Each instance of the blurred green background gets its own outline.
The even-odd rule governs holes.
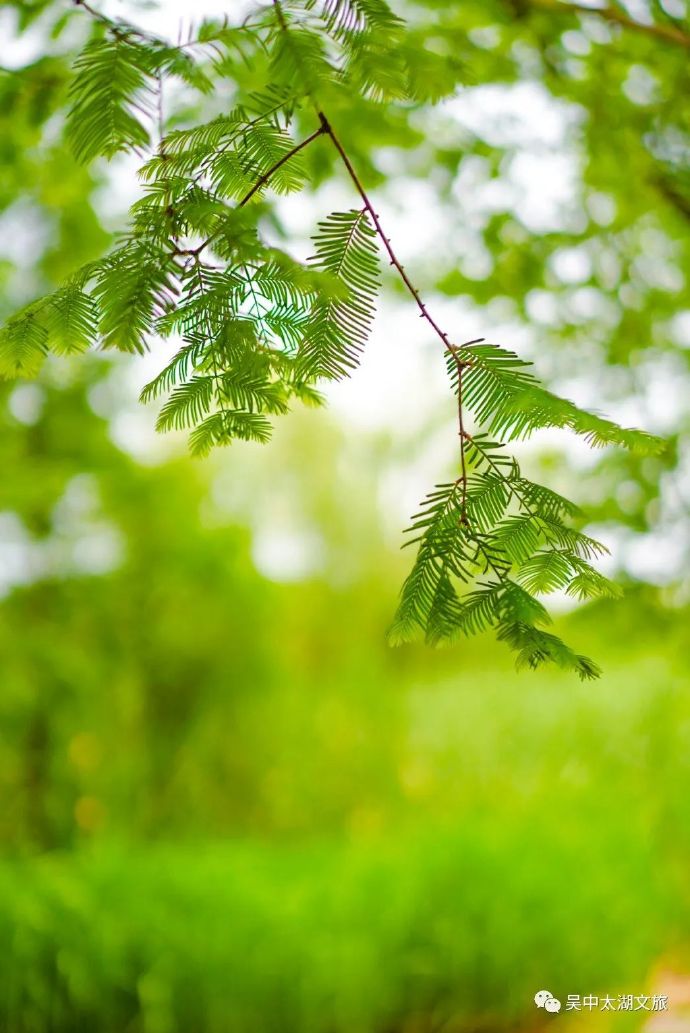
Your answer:
[[[269,449],[241,445],[203,464],[151,441],[152,415],[137,412],[130,362],[100,358],[50,362],[36,384],[0,384],[0,1031],[14,1033],[445,1033],[542,1028],[551,1021],[591,1029],[690,1029],[690,717],[684,445],[688,406],[653,403],[670,379],[687,387],[687,349],[673,319],[690,309],[684,149],[660,155],[658,141],[687,133],[687,57],[642,36],[621,37],[497,3],[461,4],[417,4],[419,27],[459,46],[477,81],[530,82],[593,117],[573,130],[577,145],[599,161],[583,167],[576,191],[615,198],[617,218],[544,230],[494,208],[476,231],[494,258],[494,277],[482,280],[420,263],[420,273],[470,313],[498,295],[512,302],[511,320],[534,327],[535,290],[558,298],[557,314],[534,338],[549,341],[553,376],[570,377],[588,329],[587,378],[621,406],[649,406],[676,444],[662,466],[609,455],[589,468],[554,444],[525,458],[590,503],[602,528],[623,520],[626,534],[610,532],[627,598],[561,616],[571,641],[605,666],[601,682],[583,685],[559,673],[517,674],[493,639],[471,641],[446,652],[386,648],[383,637],[409,557],[398,553],[400,519],[385,504],[396,486],[409,495],[439,475],[425,460],[424,442],[437,436],[445,411],[430,389],[422,428],[403,416],[366,428],[329,413],[298,412],[285,421]],[[115,219],[103,204],[106,171],[77,169],[56,134],[78,30],[49,37],[61,4],[8,3],[0,14],[17,48],[0,81],[1,314],[105,248]],[[439,212],[461,217],[450,171],[509,183],[514,146],[451,126],[429,143],[410,112],[397,127],[399,175],[418,188],[436,167]],[[671,1013],[584,1011],[545,1016],[532,1000],[543,987],[565,1001],[568,995],[670,994]],[[553,255],[574,243],[596,256],[588,287],[620,310],[612,323],[553,272]],[[661,79],[659,103],[631,101],[620,83],[643,80],[641,69]],[[656,279],[640,265],[638,249],[678,270],[682,283]],[[631,542],[651,560],[649,582],[621,559]],[[621,138],[638,177],[620,177]],[[378,116],[361,107],[362,148]],[[676,197],[664,206],[647,165]]]

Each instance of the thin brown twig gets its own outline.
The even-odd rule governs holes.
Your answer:
[[[97,20],[111,25],[111,20],[91,6],[86,0],[73,0],[75,6],[80,7],[90,15]]]
[[[183,43],[171,44],[161,38],[123,22],[119,23],[97,10],[86,0],[72,0],[74,6],[80,8],[91,16],[95,20],[106,26],[116,38],[125,39],[132,37],[155,44],[162,44],[170,51],[184,52],[187,48],[208,46],[215,51],[219,57],[223,56],[215,40],[211,39],[202,41],[193,39]],[[241,31],[251,32],[255,28],[260,28],[260,25],[254,26],[244,23],[238,27]]]
[[[276,12],[276,15],[281,31],[287,34],[288,32],[288,26],[279,0],[272,0],[273,5]]]
[[[672,205],[678,214],[682,215],[686,220],[690,220],[690,200],[679,190],[675,186],[671,179],[662,174],[658,174],[652,178],[652,183],[659,191],[668,203]]]
[[[532,7],[556,13],[573,14],[598,17],[608,22],[636,32],[645,34],[660,40],[690,49],[690,34],[682,29],[675,26],[640,22],[627,15],[622,11],[612,6],[598,7],[593,7],[575,0],[528,0]]]
[[[345,166],[351,179],[357,190],[380,238],[389,256],[391,265],[395,267],[403,282],[420,310],[420,317],[426,320],[443,343],[445,351],[451,355],[456,363],[458,378],[457,388],[461,475],[459,479],[462,487],[460,523],[468,527],[467,506],[467,490],[468,480],[465,449],[467,436],[464,426],[463,395],[463,371],[467,364],[460,356],[458,348],[451,343],[447,335],[436,322],[404,269],[383,229],[380,219],[347,153],[334,132],[332,126],[323,112],[318,111],[323,131],[329,135]],[[471,344],[479,342],[482,338],[466,343]]]
[[[244,207],[271,179],[278,170],[289,161],[319,137],[325,134],[324,128],[320,127],[315,132],[287,152],[268,170],[264,173],[238,203],[236,209]],[[183,250],[177,249],[174,254],[182,255],[187,254],[197,256],[203,251],[219,236],[221,231],[216,231],[196,248]]]
[[[215,388],[216,402],[220,410],[224,430],[227,425],[228,415],[228,411],[223,397],[221,393],[220,385],[221,381],[216,352],[214,344],[214,336],[209,314],[206,311],[206,327],[210,349],[212,368],[212,374]],[[195,255],[193,259],[195,269],[199,288],[202,296],[205,292],[202,270],[202,265],[199,256]]]
[[[320,136],[324,134],[325,130],[321,127],[289,151],[266,172],[260,178],[246,195],[242,198],[237,207],[241,208],[247,204],[257,192],[265,186],[277,171],[284,165]]]
[[[106,26],[115,38],[121,41],[125,41],[133,37],[142,40],[153,40],[155,38],[126,24],[119,24],[97,10],[88,3],[87,0],[73,0],[74,6],[80,8],[87,13],[96,21]]]
[[[209,165],[215,160],[218,155],[226,153],[240,137],[244,135],[248,129],[252,128],[260,123],[276,114],[277,112],[294,98],[290,98],[289,101],[282,101],[253,118],[248,121],[238,123],[239,127],[227,140],[224,144],[210,154],[204,161],[199,164],[197,171],[197,175],[205,174]]]
[[[156,76],[157,86],[157,114],[158,148],[160,157],[166,160],[167,156],[165,152],[164,142],[165,132],[164,97],[163,86],[163,73],[159,71]]]
[[[457,384],[458,414],[458,430],[460,446],[461,475],[459,479],[461,486],[461,508],[460,523],[469,527],[469,521],[467,515],[467,501],[468,479],[466,460],[466,443],[471,439],[464,426],[463,392],[463,374],[468,362],[462,358],[461,349],[450,345],[447,349],[456,365],[458,379]],[[460,347],[467,347],[472,344],[479,343],[485,339],[479,338],[467,342]]]
[[[464,419],[463,412],[463,376],[464,364],[460,358],[455,355],[456,361],[458,378],[457,387],[458,411],[458,417],[460,448],[461,470],[461,509],[460,520],[461,524],[468,526],[469,522],[467,516],[467,497],[468,481],[466,464]]]
[[[354,186],[358,193],[390,260],[390,264],[396,269],[401,279],[420,311],[420,318],[425,319],[442,342],[445,350],[456,358],[458,373],[458,411],[462,492],[461,497],[461,523],[465,526],[469,526],[467,515],[467,486],[468,480],[465,450],[467,437],[464,426],[462,387],[462,375],[464,364],[457,354],[457,350],[446,333],[432,316],[395,252],[389,239],[386,235],[378,215],[346,151],[335,133],[329,120],[310,92],[309,96],[319,119],[322,131],[329,136],[343,163]],[[279,0],[272,0],[280,30],[289,38],[289,28]]]
[[[447,350],[452,350],[452,346],[447,334],[440,327],[431,315],[417,290],[412,283],[393,249],[390,241],[384,231],[377,213],[362,183],[357,174],[347,153],[335,133],[329,121],[323,112],[319,110],[318,114],[323,130],[331,139],[342,160],[359,195],[389,256],[391,265],[395,267],[407,289],[415,301],[420,310],[421,317],[427,321],[441,340]]]

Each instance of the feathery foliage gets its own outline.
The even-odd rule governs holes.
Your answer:
[[[375,300],[379,284],[379,273],[377,240],[367,210],[333,214],[319,226],[319,232],[315,240],[316,249],[313,261],[317,268],[329,273],[343,287],[339,297],[317,299],[300,354],[300,367],[306,379],[328,378],[339,379],[358,364],[360,354],[366,344],[373,319]]]
[[[110,158],[120,151],[143,149],[149,142],[149,133],[141,117],[153,118],[155,96],[152,79],[149,74],[149,53],[146,48],[128,39],[118,31],[106,37],[92,40],[85,48],[75,64],[76,75],[71,90],[73,101],[67,120],[68,133],[76,156],[80,161],[87,162],[100,155]]]
[[[560,591],[580,601],[618,592],[592,564],[606,550],[577,527],[578,508],[547,487],[526,479],[503,445],[548,427],[569,429],[595,447],[615,445],[643,454],[658,452],[661,442],[640,430],[625,429],[548,391],[516,353],[482,341],[456,348],[439,329],[400,264],[352,162],[323,109],[335,98],[342,107],[354,90],[371,102],[435,100],[453,93],[463,71],[455,58],[420,48],[418,39],[384,0],[272,0],[249,23],[205,22],[177,46],[83,6],[95,29],[76,63],[66,123],[67,138],[80,162],[127,152],[142,154],[142,194],[132,207],[129,229],[114,251],[79,271],[61,290],[24,308],[0,332],[0,375],[35,376],[48,352],[60,355],[97,346],[142,354],[161,336],[176,339],[177,353],[142,391],[142,402],[162,401],[156,424],[159,431],[189,431],[190,449],[198,457],[235,440],[266,442],[272,433],[271,418],[286,413],[292,400],[321,405],[318,382],[345,378],[357,367],[371,329],[380,282],[379,253],[382,246],[443,347],[458,408],[461,453],[459,476],[430,493],[409,530],[418,554],[403,589],[389,638],[398,644],[420,635],[434,646],[491,629],[516,652],[520,667],[550,662],[590,679],[598,668],[544,629],[550,619],[540,597]],[[341,163],[362,206],[328,215],[316,228],[313,259],[304,264],[267,243],[261,220],[273,194],[291,194],[304,188],[315,166],[307,162],[307,149],[320,148],[320,169],[329,156]],[[183,126],[185,90],[211,94],[226,80],[232,81],[233,110],[196,125]],[[165,111],[165,83],[172,78],[182,85],[176,111]]]

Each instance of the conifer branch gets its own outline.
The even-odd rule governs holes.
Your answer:
[[[508,490],[511,495],[522,511],[535,521],[539,521],[540,516],[530,502],[527,494],[513,478],[507,481]],[[503,472],[500,466],[493,458],[490,451],[483,448],[480,441],[465,434],[465,441],[471,441],[473,447],[481,456],[486,465],[498,476],[503,476]],[[555,549],[558,545],[558,540],[554,536],[554,532],[547,527],[542,528],[545,538]]]
[[[329,120],[312,96],[312,101],[316,106],[322,132],[328,135],[340,157],[354,186],[358,193],[382,243],[389,257],[390,263],[395,269],[420,310],[420,318],[425,319],[442,342],[446,351],[455,357],[457,363],[458,377],[457,397],[461,463],[461,480],[463,487],[461,511],[461,523],[467,524],[466,502],[467,482],[467,473],[465,455],[465,436],[462,391],[462,376],[463,364],[447,334],[434,319],[396,254],[388,237],[385,233],[378,214],[350,158],[335,132]],[[289,38],[290,32],[279,0],[272,0],[281,31]]]
[[[24,308],[0,328],[0,376],[34,375],[47,352],[62,354],[98,345],[143,353],[154,335],[179,337],[182,347],[142,392],[142,402],[166,396],[155,424],[160,431],[190,429],[190,449],[197,456],[238,439],[267,442],[272,429],[269,417],[287,412],[292,398],[319,405],[318,381],[343,379],[356,368],[370,334],[380,283],[379,255],[384,251],[424,320],[440,340],[457,406],[460,476],[430,492],[410,528],[418,554],[403,589],[390,637],[398,643],[422,633],[433,646],[491,628],[518,654],[518,665],[534,667],[549,660],[584,677],[596,677],[597,667],[542,628],[550,619],[538,596],[561,590],[580,600],[614,595],[616,589],[589,563],[607,550],[570,523],[578,508],[549,488],[526,479],[503,445],[549,427],[569,428],[595,447],[619,445],[642,454],[656,454],[664,444],[645,432],[624,428],[545,389],[518,354],[479,339],[456,346],[432,314],[397,255],[352,160],[319,101],[346,84],[362,89],[373,104],[385,99],[420,100],[404,24],[382,0],[273,0],[257,25],[207,24],[194,40],[177,46],[99,14],[89,0],[72,0],[107,29],[88,42],[76,62],[66,131],[76,154],[85,161],[122,152],[150,154],[140,172],[147,189],[131,208],[131,228],[123,243],[105,257],[82,268],[64,287]],[[362,204],[354,210],[331,213],[317,224],[313,257],[305,264],[267,242],[255,217],[241,211],[270,183],[278,193],[302,189],[307,174],[301,162],[289,163],[320,136],[327,136]],[[242,76],[237,76],[237,108],[197,125],[165,134],[168,97],[164,79],[175,76],[204,94],[214,90],[214,76],[234,75],[233,61],[248,59],[235,34],[248,30],[252,52],[270,58],[262,92],[248,92]],[[312,104],[318,128],[298,144],[289,133],[297,103]],[[600,15],[625,26],[628,16],[556,0],[532,0],[535,6]],[[391,31],[400,40],[401,62],[382,70],[378,59],[391,45]],[[209,70],[180,50],[196,45],[214,48]],[[204,263],[200,255],[216,241],[217,263]],[[469,412],[478,429],[467,433]]]

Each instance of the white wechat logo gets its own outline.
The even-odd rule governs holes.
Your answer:
[[[534,1000],[537,1007],[542,1008],[551,1013],[558,1013],[561,1009],[561,1002],[552,995],[550,991],[546,990],[541,990],[535,994]]]

